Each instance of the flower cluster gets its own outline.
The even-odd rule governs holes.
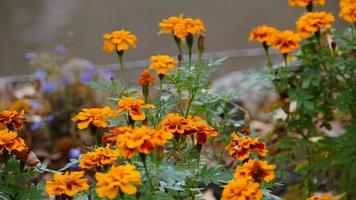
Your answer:
[[[157,55],[151,57],[151,63],[148,69],[155,70],[159,76],[166,75],[168,72],[168,70],[174,70],[175,68],[176,61],[171,57],[167,55]]]
[[[114,164],[117,159],[119,155],[119,153],[117,150],[113,150],[108,144],[106,147],[99,147],[82,155],[79,162],[79,167],[83,169],[90,169],[94,167],[103,167]]]
[[[251,199],[258,200],[262,199],[263,194],[261,188],[262,182],[269,182],[275,179],[275,175],[274,171],[276,167],[275,165],[271,165],[266,161],[258,160],[254,159],[250,159],[241,166],[237,166],[235,172],[234,179],[227,184],[223,191],[221,200],[226,200]],[[265,144],[259,142],[259,140],[255,138],[247,138],[249,137],[242,138],[238,137],[236,133],[232,133],[232,140],[227,147],[232,158],[237,159],[243,161],[249,158],[250,154],[250,151],[257,151],[259,155],[266,156],[267,152],[265,148]]]
[[[98,127],[105,128],[108,126],[108,123],[105,121],[109,118],[115,115],[116,113],[115,111],[108,107],[103,107],[105,108],[88,108],[90,109],[85,108],[75,116],[71,120],[75,122],[79,122],[78,125],[77,125],[79,129],[84,129],[91,125]]]
[[[335,19],[332,13],[324,12],[311,12],[305,14],[299,18],[299,19],[296,23],[297,28],[297,32],[301,37],[305,39],[310,38],[313,34],[322,29],[330,29]]]
[[[232,140],[228,145],[226,148],[232,158],[242,161],[249,158],[252,151],[258,153],[258,155],[262,156],[266,156],[267,152],[265,144],[261,143],[258,138],[243,137],[239,137],[236,133],[231,133]]]
[[[148,69],[145,69],[141,74],[138,82],[140,86],[147,86],[151,84],[154,84],[155,82],[155,78],[153,77]]]
[[[273,44],[275,34],[279,31],[276,28],[264,25],[263,25],[253,29],[250,34],[249,40],[252,41],[257,41],[264,44],[262,45],[266,46],[264,47],[272,45]]]
[[[84,176],[84,172],[83,171],[80,171],[76,172],[65,172],[64,174],[56,173],[53,176],[53,180],[50,180],[46,181],[45,189],[48,194],[57,196],[61,195],[65,195],[71,197],[78,193],[79,192],[87,190],[89,188],[88,181]]]
[[[17,136],[17,133],[12,131],[6,130],[0,130],[0,155],[3,154],[3,151],[6,151],[10,153],[17,152],[17,153],[22,152],[27,150],[27,147],[23,139]]]
[[[341,18],[350,23],[355,24],[356,22],[356,1],[354,0],[340,0],[340,12],[339,14],[340,18]]]
[[[161,33],[173,34],[175,36],[181,39],[185,38],[189,35],[199,35],[203,34],[206,30],[204,24],[200,19],[186,18],[181,14],[180,16],[173,16],[163,20],[163,21],[159,23],[159,25],[161,29]]]
[[[136,185],[137,186],[141,185],[141,177],[140,172],[137,171],[135,166],[130,164],[125,165],[114,166],[106,173],[102,173],[98,172],[94,175],[97,181],[97,186],[96,191],[99,197],[103,198],[106,197],[110,199],[113,199],[119,194],[117,193],[135,194],[137,191]]]
[[[136,48],[137,37],[129,31],[125,30],[118,30],[120,31],[115,31],[110,34],[108,33],[103,35],[104,40],[103,50],[109,52],[116,51],[121,52],[126,51],[130,48],[128,47],[135,48]]]

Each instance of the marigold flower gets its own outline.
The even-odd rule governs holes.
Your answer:
[[[258,138],[240,137],[235,133],[231,133],[232,140],[228,145],[226,148],[229,152],[230,156],[235,159],[238,159],[242,161],[250,157],[250,152],[252,151],[256,152],[261,156],[266,156],[267,152],[265,144],[261,143]]]
[[[199,117],[188,117],[188,125],[185,131],[185,134],[195,134],[196,139],[198,144],[205,144],[207,141],[209,136],[211,137],[215,137],[219,135],[218,131],[216,130],[212,127],[207,124],[204,120]]]
[[[12,129],[22,129],[23,127],[23,123],[27,123],[28,121],[27,119],[20,117],[24,114],[24,110],[22,110],[19,112],[18,112],[14,110],[6,110],[2,112],[0,112],[0,124],[2,124]]]
[[[28,149],[23,139],[17,136],[17,133],[9,130],[0,130],[0,154],[2,154],[4,150],[8,151],[9,152],[22,152]]]
[[[189,35],[199,35],[203,34],[206,30],[204,24],[201,19],[185,18],[184,18],[182,14],[181,15],[177,17],[173,16],[163,20],[163,21],[159,23],[159,25],[161,29],[161,33],[172,33],[177,37],[181,39],[182,39]]]
[[[151,84],[154,84],[155,82],[155,78],[153,77],[148,69],[146,69],[141,73],[140,78],[138,82],[140,86],[147,86]]]
[[[309,12],[300,17],[298,21],[296,23],[297,28],[297,32],[301,37],[305,39],[310,37],[316,32],[322,29],[330,29],[335,19],[332,13],[324,12]]]
[[[348,22],[353,24],[356,23],[356,1],[354,0],[340,0],[340,10],[339,17],[343,19]]]
[[[135,99],[131,97],[125,97],[127,98],[120,99],[117,104],[119,113],[126,111],[132,119],[132,120],[137,121],[141,121],[146,119],[146,115],[145,114],[142,110],[144,108],[154,108],[154,106],[150,104],[145,104],[143,100],[139,99]]]
[[[87,128],[90,124],[94,126],[99,127],[106,128],[109,124],[105,121],[117,113],[108,107],[105,107],[103,108],[91,108],[87,109],[85,108],[75,116],[72,119],[72,121],[77,122],[79,122],[77,126],[79,129],[83,129]]]
[[[132,127],[128,126],[123,126],[121,127],[114,127],[109,129],[109,133],[107,133],[103,135],[103,139],[102,143],[109,142],[116,142],[117,138],[117,136],[122,134],[129,133],[132,131]]]
[[[152,139],[153,130],[147,127],[147,126],[144,126],[140,127],[134,127],[131,133],[122,134],[117,136],[117,144],[119,151],[122,156],[126,158],[130,158],[132,157],[138,152],[145,154],[147,154],[151,152],[154,148],[155,147],[154,143]]]
[[[107,165],[114,164],[118,157],[120,153],[116,150],[110,149],[112,148],[108,145],[105,147],[99,147],[93,150],[82,155],[79,161],[79,167],[83,169],[90,169],[94,167],[103,167]]]
[[[130,48],[128,47],[136,48],[137,37],[129,31],[127,31],[123,29],[124,30],[115,31],[110,34],[107,34],[109,33],[103,35],[104,41],[103,50],[108,52],[117,51],[126,51]]]
[[[333,195],[329,193],[322,193],[324,194],[314,195],[312,196],[307,199],[308,200],[330,200],[334,199]]]
[[[84,178],[84,173],[83,171],[80,171],[76,172],[65,172],[64,174],[56,173],[53,176],[53,180],[50,180],[46,181],[46,185],[45,186],[46,192],[50,195],[55,195],[55,196],[64,194],[65,195],[72,197],[73,196],[79,192],[89,189],[89,187],[88,182],[86,178]]]
[[[159,26],[161,30],[161,33],[168,33],[166,34],[173,33],[174,35],[174,28],[177,24],[181,24],[184,23],[184,18],[182,14],[177,17],[178,16],[173,16],[163,20],[159,23]]]
[[[255,182],[249,181],[246,179],[240,178],[242,179],[235,180],[228,183],[225,187],[222,194],[221,200],[258,200],[262,199],[263,194],[261,190],[260,189],[260,184]]]
[[[110,199],[113,199],[121,192],[131,195],[137,192],[136,186],[141,185],[141,176],[139,171],[135,170],[135,166],[130,164],[126,164],[128,165],[114,166],[106,173],[101,173],[97,172],[95,175],[97,182],[96,187],[96,191],[99,197],[103,198],[106,197]]]
[[[153,146],[164,147],[165,144],[167,140],[171,139],[173,136],[172,132],[166,131],[165,131],[162,129],[157,129],[153,131],[151,135],[151,142],[155,145]]]
[[[289,30],[284,31],[280,32],[274,34],[273,40],[272,47],[279,50],[280,53],[284,55],[289,53],[295,50],[299,47],[299,43],[301,40],[300,36]]]
[[[167,55],[157,55],[151,57],[151,63],[149,67],[149,69],[154,70],[156,71],[158,75],[166,75],[168,72],[168,70],[174,70],[175,68],[176,61],[171,57]]]
[[[264,44],[264,45],[269,46],[273,43],[274,33],[275,35],[278,31],[276,28],[264,25],[263,26],[259,26],[253,29],[250,34],[249,39],[251,41],[257,41]]]
[[[242,166],[238,166],[235,171],[235,178],[239,179],[242,178],[259,182],[263,180],[267,182],[271,181],[275,179],[275,176],[274,171],[276,167],[275,165],[269,165],[267,161],[255,160],[249,160],[248,162],[243,164]]]
[[[188,120],[176,113],[169,113],[162,121],[159,126],[163,128],[162,129],[168,132],[182,134],[184,134],[186,129],[188,128],[189,124]]]
[[[321,6],[325,5],[326,0],[288,0],[290,6],[295,6],[304,7],[309,6],[307,5],[311,2],[314,5],[323,5]]]

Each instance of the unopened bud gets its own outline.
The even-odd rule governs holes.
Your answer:
[[[205,48],[205,36],[204,35],[200,35],[198,39],[198,48],[199,52],[203,52]]]

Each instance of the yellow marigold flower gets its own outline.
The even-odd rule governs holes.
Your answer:
[[[105,107],[103,108],[91,108],[87,109],[85,108],[75,116],[72,119],[72,121],[77,122],[79,122],[77,126],[79,129],[83,129],[87,128],[90,124],[94,126],[99,127],[106,128],[109,124],[105,121],[117,113],[109,107]]]
[[[45,187],[46,191],[49,195],[66,195],[71,197],[78,193],[79,192],[89,189],[89,187],[88,182],[86,178],[84,178],[84,173],[83,171],[79,171],[77,172],[66,172],[63,174],[57,173],[53,175],[53,180],[50,180],[46,181],[46,183]]]
[[[301,16],[297,22],[296,23],[297,28],[297,32],[303,39],[309,38],[316,32],[322,29],[330,29],[335,19],[332,13],[324,12],[310,12]]]
[[[79,167],[83,169],[90,169],[94,167],[103,167],[107,165],[114,164],[119,156],[119,152],[116,150],[110,149],[112,148],[108,145],[105,147],[99,147],[93,150],[82,155],[79,161]]]
[[[116,142],[117,138],[117,136],[122,134],[129,133],[132,131],[132,127],[128,126],[123,126],[121,127],[114,127],[109,129],[109,133],[107,133],[103,135],[103,139],[102,143],[109,142]]]
[[[152,142],[154,146],[163,147],[164,147],[165,144],[167,140],[171,139],[173,136],[172,132],[166,131],[165,131],[162,129],[157,129],[153,131],[151,135],[151,142]]]
[[[184,134],[189,124],[188,120],[176,113],[170,113],[164,118],[160,124],[160,127],[162,127],[162,129],[168,132],[182,134]]]
[[[289,30],[287,30],[285,31],[276,33],[273,38],[273,40],[272,47],[279,50],[280,53],[284,55],[289,53],[297,49],[301,40],[301,37],[293,32]]]
[[[256,152],[261,156],[266,156],[267,152],[265,144],[261,143],[258,138],[240,137],[235,133],[231,133],[232,140],[228,145],[226,148],[232,158],[241,160],[242,161],[250,157],[250,152],[252,151]]]
[[[95,175],[97,182],[96,187],[96,191],[99,197],[103,198],[106,197],[110,199],[114,199],[120,192],[131,195],[137,192],[136,186],[141,185],[141,177],[140,172],[136,170],[134,165],[128,164],[126,165],[114,166],[106,173],[101,173],[97,172]]]
[[[290,6],[294,6],[305,7],[311,2],[314,5],[325,5],[326,0],[288,0]]]
[[[169,33],[167,34],[173,33],[174,35],[174,27],[178,24],[183,24],[184,22],[184,18],[182,14],[177,17],[178,16],[173,16],[163,20],[159,23],[159,26],[161,30],[161,33]]]
[[[241,178],[242,179],[235,180],[228,183],[225,187],[222,194],[221,200],[258,200],[262,199],[263,194],[261,190],[260,189],[260,184],[255,182],[249,181],[245,179]]]
[[[24,114],[24,110],[22,110],[19,112],[12,110],[6,110],[2,112],[0,112],[0,124],[2,124],[7,127],[13,129],[22,129],[23,127],[23,123],[27,123],[28,121],[27,119],[20,117]]]
[[[147,126],[144,126],[140,127],[135,127],[131,132],[131,133],[122,134],[117,136],[117,144],[119,151],[122,156],[126,158],[130,158],[132,157],[138,152],[145,154],[147,154],[151,152],[154,148],[154,144],[152,138],[153,130],[147,127]]]
[[[157,56],[153,56],[149,59],[151,59],[151,63],[149,67],[149,69],[154,70],[156,71],[158,75],[166,75],[168,72],[168,70],[174,70],[175,68],[176,61],[171,57],[167,55],[155,55]]]
[[[2,154],[4,150],[8,151],[9,152],[22,152],[28,149],[23,139],[17,136],[17,133],[12,131],[6,130],[0,130],[0,154]]]
[[[271,181],[275,179],[275,176],[274,171],[276,167],[275,165],[269,165],[267,161],[255,160],[249,160],[248,162],[243,164],[242,166],[238,166],[235,171],[235,178],[238,179],[242,178],[250,180],[257,182],[259,182],[263,180],[267,182]]]
[[[124,30],[115,31],[110,34],[107,34],[109,33],[103,35],[104,41],[103,50],[108,52],[117,51],[126,51],[130,48],[128,47],[135,48],[136,48],[137,37],[129,31],[127,31],[123,29]]]
[[[148,69],[146,69],[141,73],[140,78],[138,82],[140,86],[147,86],[151,84],[154,84],[155,82],[155,78],[153,77]]]
[[[125,97],[127,98],[120,99],[117,104],[119,113],[126,111],[132,119],[132,120],[137,121],[141,121],[146,119],[146,115],[145,114],[142,110],[144,108],[154,108],[154,106],[150,104],[145,104],[143,100],[141,99],[135,99],[131,97]]]
[[[339,17],[343,19],[348,22],[353,24],[356,23],[356,0],[340,0],[340,10]]]
[[[275,35],[278,31],[276,28],[264,25],[263,26],[259,26],[253,29],[250,34],[249,39],[251,41],[257,41],[264,44],[264,45],[269,46],[273,43],[274,33]]]

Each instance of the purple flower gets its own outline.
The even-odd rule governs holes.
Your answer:
[[[34,101],[30,103],[30,107],[32,110],[36,110],[40,108],[41,108],[42,104],[41,106],[41,102],[36,100],[37,101]]]
[[[37,54],[32,52],[29,52],[25,54],[25,58],[29,60],[32,60],[36,58],[37,56]]]
[[[47,74],[44,70],[40,69],[37,69],[34,74],[35,78],[38,80],[44,80],[47,75]]]
[[[55,49],[55,51],[61,54],[67,54],[68,53],[68,49],[63,45],[58,45]]]
[[[71,159],[75,159],[79,158],[79,157],[81,153],[79,148],[71,148],[68,153],[68,157]]]
[[[56,84],[57,83],[51,82],[42,82],[42,90],[43,92],[52,93],[56,91],[57,91],[58,87]]]
[[[42,128],[42,123],[38,122],[39,123],[34,123],[30,125],[29,129],[32,131],[34,131],[38,130]]]
[[[90,73],[86,72],[81,72],[80,77],[80,82],[85,83],[91,82],[92,80],[92,75]]]
[[[103,79],[107,80],[108,79],[117,78],[118,77],[118,73],[110,70],[106,71],[102,74]]]
[[[48,123],[51,124],[55,123],[56,118],[55,115],[51,114],[53,115],[49,115],[47,118]]]

